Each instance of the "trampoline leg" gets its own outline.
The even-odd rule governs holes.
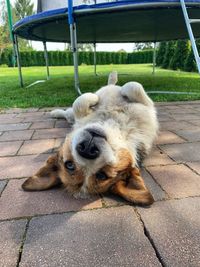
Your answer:
[[[192,22],[191,21],[188,15],[187,9],[186,5],[185,0],[180,0],[181,5],[184,17],[188,32],[192,47],[192,48],[194,55],[197,66],[197,68],[200,75],[200,59],[197,47],[194,36],[193,31],[191,25]]]
[[[79,86],[79,80],[78,63],[78,56],[77,45],[76,28],[76,24],[74,23],[72,24],[70,24],[70,30],[71,46],[73,54],[74,70],[74,76],[75,84],[75,88],[78,94],[81,95],[81,92]]]
[[[18,67],[18,71],[20,84],[21,87],[24,87],[23,78],[22,76],[21,63],[19,51],[18,40],[17,35],[14,35],[14,43],[15,55]]]
[[[96,59],[96,43],[94,43],[94,73],[97,77],[97,72]]]
[[[154,75],[155,74],[156,62],[156,42],[154,42],[153,56],[153,69],[152,74]]]
[[[44,50],[44,55],[46,66],[47,76],[47,80],[49,80],[50,79],[49,66],[48,54],[47,49],[46,42],[43,42]]]

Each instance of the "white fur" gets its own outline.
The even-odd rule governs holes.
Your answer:
[[[70,123],[74,123],[74,112],[72,108],[68,108],[67,110],[56,109],[50,112],[50,115],[54,118],[64,118]]]
[[[69,119],[69,112],[71,117],[75,117],[75,122],[73,130],[69,137],[71,141],[71,149],[74,160],[84,169],[85,175],[85,181],[80,191],[84,193],[84,195],[87,194],[87,186],[89,177],[94,174],[104,166],[107,164],[114,165],[117,161],[117,152],[122,148],[128,149],[133,159],[133,165],[137,164],[138,151],[142,148],[146,154],[148,154],[157,135],[158,129],[158,123],[156,114],[156,110],[152,101],[145,92],[141,84],[134,82],[129,82],[122,86],[122,87],[114,85],[117,80],[117,75],[112,73],[109,78],[109,85],[103,87],[95,93],[90,93],[84,94],[77,98],[73,105],[73,109],[67,110],[62,112],[57,110],[50,113],[54,116],[61,116]],[[76,147],[84,138],[85,129],[92,127],[102,129],[106,135],[107,139],[99,138],[99,144],[101,148],[101,154],[96,160],[89,160],[81,157],[76,150]]]
[[[116,71],[114,71],[110,73],[108,80],[108,85],[112,85],[110,84],[115,85],[118,81],[118,76]]]

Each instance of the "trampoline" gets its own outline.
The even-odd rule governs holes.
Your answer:
[[[70,42],[74,56],[75,78],[75,87],[78,93],[80,93],[79,85],[78,72],[77,43],[106,43],[129,42],[155,42],[179,39],[187,39],[189,35],[199,70],[200,72],[200,61],[194,37],[200,37],[200,0],[164,0],[160,1],[152,0],[148,1],[144,0],[115,0],[110,1],[102,0],[87,0],[88,4],[83,4],[83,1],[61,0],[38,0],[38,7],[37,14],[27,17],[17,22],[13,27],[13,33],[15,37],[16,49],[18,55],[17,36],[31,40],[40,41],[44,42],[45,58],[48,66],[48,60],[46,48],[46,42]]]

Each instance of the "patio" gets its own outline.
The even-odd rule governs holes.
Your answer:
[[[52,119],[49,115],[50,108],[13,109],[2,111],[0,117],[0,267],[15,266],[26,267],[43,266],[67,266],[71,267],[90,266],[114,266],[134,266],[138,267],[163,266],[177,267],[200,266],[200,123],[200,100],[191,102],[182,102],[160,103],[156,104],[160,123],[160,135],[149,158],[144,162],[143,176],[155,199],[155,203],[149,208],[132,206],[118,198],[110,196],[99,196],[86,200],[76,200],[70,197],[60,188],[39,192],[25,192],[21,189],[21,185],[26,178],[35,172],[54,151],[59,147],[70,128],[66,121]]]

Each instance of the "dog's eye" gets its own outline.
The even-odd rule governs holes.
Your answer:
[[[75,164],[71,161],[66,161],[64,164],[66,169],[70,171],[74,171],[75,169]]]
[[[104,180],[108,179],[108,177],[105,172],[101,171],[100,171],[96,173],[96,179],[100,180]]]

